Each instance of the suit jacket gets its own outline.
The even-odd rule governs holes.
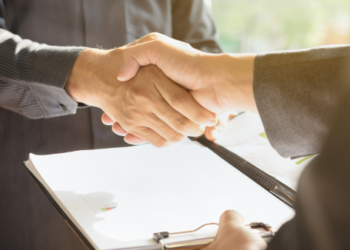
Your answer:
[[[339,101],[343,88],[347,84],[345,75],[350,58],[350,45],[331,46],[317,47],[312,49],[261,54],[255,60],[253,89],[256,102],[271,145],[284,157],[296,157],[310,154],[319,153],[322,147],[325,136],[329,130],[330,119],[332,118],[332,111]]]
[[[257,105],[271,145],[283,156],[289,157],[320,153],[302,174],[299,182],[295,217],[281,228],[269,246],[267,250],[309,250],[350,249],[350,194],[350,171],[349,164],[350,142],[350,93],[349,89],[350,76],[348,69],[350,65],[350,45],[321,47],[308,50],[262,54],[256,58],[254,73],[254,92]]]
[[[102,112],[95,108],[77,108],[77,104],[71,99],[63,89],[66,79],[77,56],[84,47],[100,47],[108,49],[123,45],[154,31],[159,32],[189,43],[196,48],[213,52],[221,52],[215,38],[217,33],[211,17],[201,0],[60,0],[0,0],[0,76],[0,242],[0,249],[84,249],[82,244],[68,227],[62,218],[36,185],[23,166],[23,161],[27,160],[30,152],[38,154],[49,154],[76,150],[124,146],[123,138],[117,136],[111,132],[110,127],[103,126],[100,120]]]

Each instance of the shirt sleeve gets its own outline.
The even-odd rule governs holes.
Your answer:
[[[331,46],[317,47],[312,49],[295,51],[286,51],[274,53],[260,54],[255,60],[253,89],[258,110],[264,125],[267,136],[271,144],[278,153],[284,157],[295,157],[319,153],[323,140],[329,128],[329,121],[332,116],[331,110],[337,103],[341,95],[342,91],[348,84],[344,76],[347,68],[350,66],[350,45],[344,45],[342,46]]]
[[[172,38],[183,41],[190,44],[194,48],[207,52],[216,53],[220,53],[222,52],[218,42],[218,32],[216,28],[211,14],[205,5],[204,1],[200,0],[172,0],[172,21],[173,27]]]
[[[0,16],[0,106],[2,108],[10,110],[32,119],[56,117],[75,113],[77,108],[77,103],[71,99],[64,89],[65,83],[76,58],[84,48],[82,47],[66,47],[50,46],[23,39],[16,35],[6,30],[4,19]],[[4,10],[2,4],[0,4],[0,14],[1,16]]]

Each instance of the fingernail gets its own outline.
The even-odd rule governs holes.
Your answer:
[[[212,118],[206,125],[210,127],[215,126],[217,123],[217,118],[215,117],[216,118]]]

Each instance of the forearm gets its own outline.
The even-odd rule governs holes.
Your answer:
[[[215,95],[210,99],[214,99],[224,111],[232,109],[260,113],[269,141],[278,153],[285,157],[301,156],[318,153],[324,137],[327,132],[331,115],[331,110],[337,102],[346,86],[349,75],[345,73],[350,61],[350,46],[334,46],[304,50],[261,54],[256,57],[252,54],[223,54],[217,55],[203,54],[203,60],[197,65],[200,70],[198,74],[206,81],[206,85],[213,86]]]
[[[85,48],[69,47],[62,47],[50,46],[33,42],[29,40],[24,40],[17,36],[1,28],[0,31],[0,107],[14,111],[32,119],[52,117],[71,114],[75,113],[77,105],[69,96],[63,88],[72,66],[77,56]]]
[[[257,113],[257,110],[253,92],[253,79],[254,63],[256,55],[254,54],[220,54],[216,55],[208,54],[203,54],[203,64],[198,64],[201,69],[203,77],[206,81],[206,85],[212,86],[217,94],[217,98],[223,111],[236,110],[242,110],[254,113]]]
[[[120,49],[107,50],[91,49],[86,49],[79,55],[74,63],[71,71],[68,77],[65,88],[67,92],[76,102],[80,102],[92,106],[102,108],[102,104],[101,102],[109,96],[114,99],[118,94],[118,90],[123,84],[116,80],[112,81],[109,79],[111,76],[111,72],[118,72],[122,63],[122,50]]]
[[[272,146],[284,157],[290,157],[318,153],[322,144],[323,139],[328,130],[332,107],[337,103],[346,84],[344,71],[350,62],[350,46],[336,46],[288,52],[261,54],[255,59],[254,75],[254,94],[258,110],[264,124],[267,135]]]

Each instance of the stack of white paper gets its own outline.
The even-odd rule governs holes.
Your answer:
[[[152,241],[153,232],[166,231],[177,231],[192,230],[203,224],[211,222],[218,222],[221,214],[228,209],[238,210],[245,218],[247,223],[254,221],[261,221],[271,224],[276,230],[295,213],[283,203],[209,150],[198,145],[180,146],[158,149],[151,146],[144,146],[99,150],[82,151],[69,153],[45,156],[29,155],[32,163],[26,163],[29,169],[47,189],[65,212],[96,249],[120,249],[129,248],[152,249],[160,249],[160,246]],[[189,236],[196,238],[215,235],[218,226],[209,227]]]

